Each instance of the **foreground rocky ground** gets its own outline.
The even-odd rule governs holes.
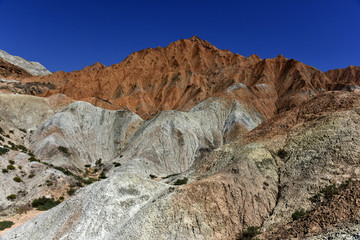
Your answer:
[[[93,105],[85,92],[73,93],[75,88],[69,86],[85,76],[81,73],[59,73],[43,77],[31,77],[31,81],[37,81],[46,98],[19,94],[0,94],[1,128],[0,185],[1,220],[20,220],[20,214],[35,214],[31,201],[44,196],[59,201],[57,206],[4,233],[1,239],[237,239],[244,239],[250,229],[258,229],[257,239],[356,239],[358,235],[359,216],[360,132],[360,99],[356,83],[358,74],[356,66],[347,70],[324,73],[298,62],[281,57],[264,61],[253,55],[248,59],[214,47],[198,38],[173,43],[167,48],[146,50],[132,55],[120,65],[107,68],[99,64],[84,70],[89,78],[100,82],[108,72],[118,68],[131,69],[139,54],[145,59],[161,52],[175,56],[170,69],[178,68],[186,72],[186,61],[174,53],[180,48],[190,49],[187,58],[193,61],[190,67],[198,76],[191,79],[202,91],[184,90],[182,83],[185,79],[182,72],[170,81],[176,92],[189,91],[189,99],[183,102],[184,93],[171,95],[167,80],[162,94],[144,90],[148,86],[141,82],[129,92],[123,85],[117,96],[104,102],[103,92],[96,97],[103,99],[96,105],[112,109],[126,106],[129,110],[107,110]],[[18,87],[13,86],[14,82],[4,82],[9,92],[24,93],[27,80],[19,79]],[[147,100],[138,108],[123,99],[135,96]],[[201,95],[209,86],[201,85],[210,80],[213,73],[215,87]],[[161,75],[169,69],[154,67],[154,74]],[[233,81],[227,83],[225,76],[233,76]],[[108,87],[100,87],[94,92],[105,91]],[[52,77],[54,86],[45,81]],[[201,66],[198,59],[207,59]],[[64,85],[63,77],[71,79]],[[224,66],[216,69],[215,63]],[[79,98],[89,102],[74,101]],[[149,64],[151,60],[146,60],[143,65]]]

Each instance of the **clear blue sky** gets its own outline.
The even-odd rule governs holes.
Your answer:
[[[69,71],[81,69],[98,61],[108,66],[120,62],[133,52],[149,47],[166,46],[171,42],[196,35],[222,49],[226,49],[244,56],[256,54],[263,58],[272,58],[282,53],[285,57],[296,59],[324,71],[336,68],[342,68],[352,65],[360,66],[360,0],[251,0],[223,1],[181,0],[177,1],[161,0],[143,1],[137,0],[127,1],[105,0],[98,1],[60,0],[0,0],[0,49],[27,59],[40,62],[51,71]]]

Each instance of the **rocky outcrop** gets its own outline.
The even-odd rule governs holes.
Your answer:
[[[34,62],[28,61],[22,58],[17,56],[13,56],[2,50],[0,50],[0,58],[11,64],[19,67],[27,72],[33,76],[43,76],[51,74],[51,72],[47,70],[44,66],[37,62]]]
[[[101,158],[104,163],[109,162],[119,154],[127,141],[141,124],[143,120],[135,114],[128,111],[111,111],[102,109],[85,102],[74,102],[58,113],[53,116],[38,128],[31,137],[31,149],[38,158],[43,159],[52,164],[84,169],[84,165],[91,164],[95,165],[95,162]],[[60,151],[58,147],[63,147],[66,151]]]

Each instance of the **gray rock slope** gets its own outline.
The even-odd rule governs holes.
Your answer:
[[[192,182],[198,177],[189,170],[195,163],[205,157],[213,150],[222,146],[224,142],[224,129],[230,129],[234,125],[251,122],[250,128],[263,120],[259,116],[244,107],[236,107],[240,103],[231,103],[219,98],[206,100],[187,113],[172,111],[166,111],[149,121],[144,122],[135,114],[125,111],[110,111],[101,109],[84,102],[76,102],[70,105],[61,112],[56,114],[38,128],[31,137],[31,147],[36,156],[55,165],[61,165],[79,167],[89,163],[93,164],[98,158],[102,158],[105,164],[115,162],[121,163],[122,167],[110,169],[108,173],[108,179],[88,186],[77,192],[76,196],[66,201],[57,207],[39,216],[4,235],[5,239],[47,239],[179,239],[173,232],[178,224],[185,231],[181,238],[194,239],[212,235],[218,232],[214,229],[215,219],[209,224],[205,224],[197,233],[189,233],[194,223],[188,199],[178,202],[183,190],[170,186],[173,181],[187,176]],[[160,229],[156,231],[149,225],[158,222],[172,225],[173,230]],[[203,204],[199,210],[199,218],[206,221],[207,204]],[[207,189],[213,183],[220,187],[222,183],[211,180],[200,186]],[[59,152],[58,146],[66,146],[71,154],[67,156]],[[164,179],[150,180],[149,174],[165,177]],[[188,226],[181,226],[183,218],[191,218]],[[177,211],[184,211],[184,215],[174,216]],[[247,117],[246,118],[232,117],[234,115]],[[168,174],[179,174],[166,178]],[[147,230],[141,234],[141,227]],[[171,206],[174,201],[179,204]],[[200,232],[207,230],[207,234]],[[249,124],[243,128],[249,128]],[[182,210],[186,205],[187,209]]]
[[[0,58],[2,58],[8,62],[14,65],[18,66],[23,69],[30,73],[31,75],[36,76],[43,76],[51,74],[51,72],[47,70],[44,66],[37,62],[34,62],[26,60],[18,56],[14,56],[2,50],[0,50]]]

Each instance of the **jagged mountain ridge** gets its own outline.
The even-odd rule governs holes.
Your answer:
[[[84,69],[68,73],[60,72],[41,78],[33,78],[32,81],[51,82],[57,86],[57,90],[51,90],[41,96],[46,96],[59,92],[78,100],[88,101],[98,106],[110,109],[128,109],[146,119],[151,118],[163,110],[176,110],[187,111],[203,100],[215,96],[219,96],[248,103],[257,109],[265,116],[272,117],[276,112],[296,105],[319,92],[328,90],[332,82],[323,72],[293,59],[289,60],[281,55],[273,59],[262,59],[255,55],[244,57],[226,50],[220,50],[206,41],[195,36],[189,39],[184,39],[171,43],[168,47],[149,48],[132,54],[120,63],[107,67],[98,63]],[[249,99],[258,99],[253,102]]]

